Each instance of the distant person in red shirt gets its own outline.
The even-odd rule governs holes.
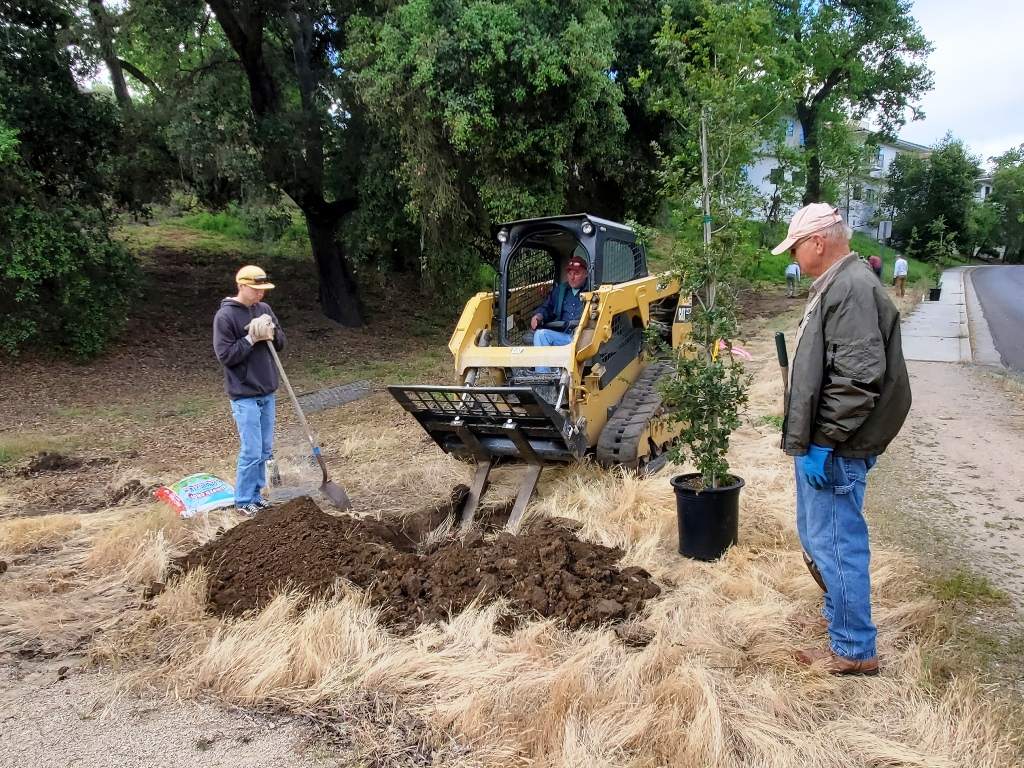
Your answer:
[[[876,255],[871,255],[868,260],[872,270],[880,281],[882,278],[882,273],[883,263],[880,257]]]

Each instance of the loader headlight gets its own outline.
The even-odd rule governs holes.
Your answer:
[[[594,232],[594,225],[589,220],[585,220],[581,225],[581,229],[584,234],[589,235]]]
[[[503,244],[507,242],[509,238],[509,231],[503,227],[497,234],[497,238],[498,242]]]

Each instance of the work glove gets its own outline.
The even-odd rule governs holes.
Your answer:
[[[825,490],[828,484],[824,466],[827,457],[831,454],[833,449],[815,445],[811,445],[807,453],[802,459],[802,468],[808,483],[817,490]]]
[[[274,329],[272,317],[268,314],[265,314],[253,319],[247,327],[249,336],[253,342],[265,341],[271,341],[274,337]]]

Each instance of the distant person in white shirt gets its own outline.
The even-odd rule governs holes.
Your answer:
[[[794,260],[786,267],[785,276],[786,274],[787,297],[796,297],[798,293],[798,286],[801,275],[799,266]]]
[[[908,262],[900,254],[896,254],[894,266],[894,284],[898,296],[903,298],[905,290],[905,284],[908,272]]]

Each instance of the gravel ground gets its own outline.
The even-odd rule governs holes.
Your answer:
[[[197,767],[324,766],[311,747],[312,731],[292,717],[229,711],[213,703],[186,702],[113,695],[112,675],[69,671],[62,677],[60,669],[72,662],[66,659],[42,662],[0,659],[0,767],[5,768],[29,768],[59,766],[188,768]]]

